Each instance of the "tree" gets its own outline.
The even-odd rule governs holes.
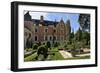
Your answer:
[[[83,31],[90,31],[90,14],[80,14],[79,17],[78,21],[80,25],[80,27],[81,27]]]
[[[82,39],[82,31],[79,27],[79,30],[76,32],[75,37],[75,41],[81,41]]]
[[[70,20],[67,20],[66,24],[68,36],[71,32],[71,29]]]
[[[71,29],[70,20],[67,20],[66,23],[65,27],[66,25],[66,32],[67,30],[66,35],[68,37],[66,37],[68,41],[70,39]]]
[[[89,45],[90,39],[90,33],[88,32],[83,32],[82,37],[83,41],[84,39],[86,43],[85,44],[85,45]]]
[[[69,40],[71,43],[73,38],[74,40],[74,32],[70,33],[69,38]]]

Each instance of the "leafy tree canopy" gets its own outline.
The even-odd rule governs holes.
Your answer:
[[[83,31],[90,31],[90,14],[81,14],[80,13],[79,18],[78,20],[81,27]]]

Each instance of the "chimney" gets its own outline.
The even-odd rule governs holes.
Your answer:
[[[42,16],[40,16],[40,22],[43,22],[44,21],[44,17]]]

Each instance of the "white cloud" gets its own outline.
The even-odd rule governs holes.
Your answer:
[[[41,14],[43,17],[44,15],[44,20],[48,18],[47,17],[48,13],[44,12],[29,12],[32,17],[32,19],[40,19]]]

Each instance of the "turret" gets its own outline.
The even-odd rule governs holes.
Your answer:
[[[61,18],[60,23],[63,24],[64,24],[63,18]]]
[[[69,34],[71,31],[71,29],[70,20],[67,20],[66,25],[68,31],[69,29]]]
[[[31,20],[31,15],[29,14],[29,10],[24,16],[24,21],[31,21],[32,19]]]

